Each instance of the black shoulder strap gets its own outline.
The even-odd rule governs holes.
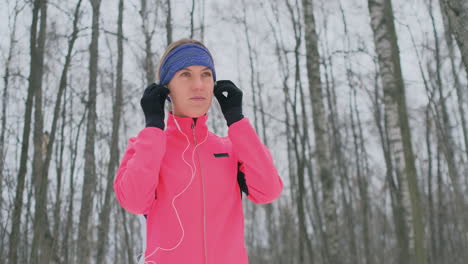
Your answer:
[[[249,195],[248,191],[248,187],[246,183],[245,176],[245,174],[240,170],[241,164],[242,163],[238,162],[238,170],[237,179],[240,189],[241,199],[242,197],[242,192],[246,193],[247,197]]]

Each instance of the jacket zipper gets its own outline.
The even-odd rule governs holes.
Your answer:
[[[207,259],[207,255],[206,236],[206,210],[205,195],[205,191],[204,178],[201,169],[201,164],[199,156],[198,150],[195,150],[196,152],[197,157],[200,169],[200,175],[202,180],[202,184],[203,204],[203,215],[204,235],[204,248],[205,264],[209,263],[208,262]],[[196,137],[195,132],[195,124],[192,124],[192,132],[194,140],[195,146],[197,145]]]

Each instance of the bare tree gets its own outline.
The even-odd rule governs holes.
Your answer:
[[[73,219],[74,215],[74,206],[75,184],[75,172],[78,155],[78,151],[80,136],[81,128],[85,122],[87,114],[87,110],[86,108],[79,122],[76,130],[77,132],[75,138],[70,137],[69,145],[70,147],[69,153],[70,155],[70,166],[69,195],[68,200],[69,200],[67,212],[66,222],[64,230],[63,244],[68,245],[63,247],[62,248],[62,254],[64,259],[64,263],[74,263],[73,254],[75,246],[73,238],[72,230],[74,229],[74,223]],[[70,120],[72,119],[73,111],[73,100],[69,100],[71,105],[69,106],[70,112]]]
[[[12,62],[14,58],[14,53],[16,46],[17,38],[16,40],[17,24],[17,20],[18,16],[25,6],[20,6],[18,1],[16,1],[13,11],[13,14],[11,18],[9,16],[9,23],[10,33],[8,53],[6,60],[5,67],[5,72],[3,78],[4,84],[4,88],[2,98],[2,116],[1,121],[0,144],[0,212],[2,211],[3,201],[3,186],[4,170],[5,148],[4,150],[5,142],[5,138],[7,114],[8,98],[9,90],[8,92],[9,85],[11,66]],[[0,214],[0,222],[7,222],[3,220],[3,214]],[[0,258],[2,255],[0,251],[0,253]]]
[[[204,42],[205,36],[205,18],[206,4],[206,0],[201,0],[201,5],[199,5],[201,10],[200,29],[200,41],[203,42]]]
[[[168,45],[172,43],[172,15],[171,4],[171,0],[166,0],[167,8],[166,28],[167,44]]]
[[[92,215],[93,210],[93,200],[96,184],[95,152],[96,120],[97,119],[96,110],[97,77],[98,69],[98,57],[99,21],[101,0],[90,0],[93,12],[92,13],[92,30],[91,43],[89,47],[90,51],[89,72],[89,87],[87,105],[88,111],[85,148],[84,156],[85,160],[84,171],[84,177],[82,193],[82,200],[80,214],[78,237],[78,260],[82,263],[90,263],[89,232],[89,221]]]
[[[35,199],[34,222],[33,224],[34,232],[31,250],[30,263],[50,263],[53,252],[53,240],[47,213],[48,176],[48,167],[52,151],[53,139],[51,140],[48,132],[43,132],[42,93],[42,86],[36,90],[35,99],[35,117],[34,140],[34,150],[32,178],[32,182],[35,188]],[[41,14],[40,35],[38,39],[45,38],[46,27],[47,23],[47,1],[45,1],[41,8]],[[59,113],[60,99],[56,101],[56,111],[54,114],[53,128],[55,129]],[[45,39],[39,42],[39,49],[44,51],[45,47]],[[58,261],[57,255],[54,255],[53,261]]]
[[[384,94],[386,134],[388,133],[389,146],[394,172],[399,182],[403,199],[405,221],[406,225],[409,229],[410,254],[410,258],[400,257],[400,263],[426,263],[426,256],[424,244],[424,223],[422,219],[422,211],[417,180],[417,176],[410,132],[405,95],[405,90],[403,82],[399,57],[397,39],[394,23],[392,6],[390,0],[369,0],[368,2],[371,19],[371,25],[374,35],[374,42],[379,64]]]
[[[144,66],[146,77],[146,81],[148,85],[154,82],[156,73],[153,61],[152,41],[155,33],[156,26],[150,27],[149,17],[150,13],[147,7],[147,0],[141,0],[141,7],[139,13],[142,19],[142,23],[141,25],[145,40],[145,49]],[[157,15],[157,9],[156,7],[156,17]]]
[[[110,227],[110,217],[113,201],[111,198],[113,191],[112,185],[115,171],[118,166],[119,158],[120,157],[118,148],[120,121],[121,117],[123,96],[122,97],[123,75],[123,57],[124,53],[123,44],[123,20],[124,4],[123,0],[120,0],[118,10],[118,32],[117,36],[118,56],[117,66],[116,97],[113,105],[112,134],[110,150],[110,160],[108,165],[104,204],[99,218],[100,220],[98,235],[98,241],[100,241],[97,250],[96,263],[102,263],[106,262],[105,259],[108,240],[108,234]]]
[[[349,99],[354,101],[350,106],[350,116],[354,147],[356,169],[356,173],[360,198],[360,205],[362,212],[362,237],[364,244],[364,252],[363,263],[374,263],[373,259],[373,255],[371,251],[371,237],[370,232],[371,226],[370,222],[371,214],[371,204],[369,192],[369,185],[367,177],[369,177],[369,172],[367,156],[363,131],[362,124],[356,100],[357,96],[356,93],[356,89],[352,89],[353,96]]]
[[[279,13],[281,8],[278,1],[269,1],[269,5],[274,17],[274,21],[267,19],[275,40],[275,52],[278,62],[279,70],[282,82],[283,104],[285,119],[284,123],[286,132],[287,159],[289,179],[291,183],[291,187],[289,188],[291,200],[298,196],[298,191],[294,190],[298,187],[295,172],[297,166],[294,161],[294,140],[297,133],[293,133],[290,117],[292,109],[295,109],[294,103],[291,99],[290,88],[288,84],[291,72],[289,71],[290,65],[288,57],[288,53],[285,46],[285,38],[281,32]],[[293,217],[293,213],[294,204],[289,202],[285,204],[277,206],[280,213],[278,227],[282,232],[278,234],[278,232],[269,232],[269,237],[270,245],[277,249],[273,252],[272,263],[278,264],[283,263],[297,263],[298,253],[299,250],[298,243],[302,243],[304,234],[300,235],[296,227],[291,225],[289,217]],[[289,241],[289,243],[278,243],[278,239],[284,241]],[[296,208],[304,207],[296,204]],[[303,225],[298,227],[303,231]],[[313,252],[310,253],[312,259]],[[290,20],[294,20],[293,16]]]
[[[33,4],[32,21],[30,35],[30,57],[31,55],[29,80],[27,99],[25,105],[25,115],[24,122],[22,143],[20,163],[17,179],[17,183],[12,220],[12,228],[9,241],[9,263],[14,264],[18,262],[18,257],[17,252],[19,244],[21,216],[23,201],[23,194],[27,170],[27,166],[30,130],[31,126],[32,104],[35,92],[41,89],[43,68],[43,63],[44,49],[39,47],[44,47],[45,39],[45,23],[46,15],[42,16],[43,9],[42,7],[46,4],[45,0],[35,0]],[[39,37],[37,36],[38,30],[38,23],[41,24],[39,32]],[[41,16],[39,20],[39,14],[41,11]]]
[[[301,61],[300,56],[300,51],[302,44],[302,35],[303,33],[301,19],[301,9],[298,1],[295,1],[294,5],[289,1],[285,1],[286,6],[293,26],[294,38],[295,42],[294,49],[294,92],[292,106],[293,113],[292,136],[292,147],[291,151],[294,153],[296,162],[294,175],[297,177],[297,189],[295,194],[297,211],[299,224],[299,234],[298,238],[299,252],[299,263],[307,262],[307,259],[313,259],[314,253],[312,246],[312,242],[309,236],[306,213],[310,209],[307,207],[307,194],[305,180],[307,165],[310,161],[310,157],[308,157],[306,149],[310,140],[308,136],[309,126],[308,122],[309,116],[306,110],[307,104],[301,79],[300,68]]]
[[[390,144],[387,131],[385,128],[385,122],[386,120],[382,101],[380,80],[378,70],[378,66],[376,66],[376,73],[374,79],[374,91],[367,91],[371,96],[374,110],[373,115],[377,127],[386,167],[385,180],[389,190],[390,200],[390,205],[391,203],[393,221],[395,226],[395,232],[398,250],[397,259],[399,262],[403,262],[403,260],[407,260],[409,255],[407,227],[405,223],[403,207],[402,195],[394,175],[393,163],[389,146]]]
[[[442,261],[438,259],[440,254],[439,248],[439,244],[437,240],[437,231],[435,227],[435,220],[436,216],[434,215],[435,209],[433,191],[433,180],[432,143],[431,133],[432,127],[432,123],[430,115],[430,106],[429,103],[425,110],[426,122],[426,146],[428,154],[427,182],[428,194],[428,215],[430,235],[430,243],[429,243],[431,251],[429,257],[429,263],[438,263]]]
[[[325,234],[326,238],[325,245],[328,246],[325,263],[342,263],[339,253],[338,234],[337,203],[335,199],[335,181],[332,168],[331,154],[331,150],[327,134],[326,110],[323,100],[324,96],[323,94],[320,73],[320,57],[318,47],[318,36],[316,32],[313,4],[313,0],[302,0],[305,30],[306,60],[309,90],[311,102],[313,118],[313,124],[319,177],[322,183],[323,207],[326,224],[326,229]]]
[[[447,13],[444,9],[445,4],[444,0],[439,1],[442,15],[443,19],[444,31],[445,40],[448,49],[450,62],[451,70],[454,80],[454,85],[456,89],[457,95],[458,108],[461,121],[466,158],[468,161],[468,128],[464,106],[464,101],[465,91],[463,90],[458,71],[458,67],[456,67],[456,54],[455,56],[453,37],[452,31]],[[427,8],[432,8],[432,0],[431,5]]]
[[[364,263],[373,263],[372,258],[370,240],[371,239],[369,230],[370,206],[368,187],[368,171],[366,150],[364,144],[363,132],[357,100],[357,90],[358,88],[357,77],[352,66],[352,61],[350,57],[351,49],[351,45],[350,33],[348,29],[348,23],[342,1],[339,2],[345,37],[345,48],[344,55],[346,71],[346,80],[349,87],[351,89],[349,99],[349,117],[354,148],[354,159],[358,188],[360,197],[357,208],[361,208],[362,216],[362,237],[364,244],[364,255],[361,261]],[[334,147],[342,180],[348,188],[349,198],[345,197],[345,191],[343,191],[343,200],[345,204],[345,211],[347,215],[349,237],[350,243],[351,261],[355,263],[360,261],[358,258],[358,243],[354,226],[356,226],[355,220],[353,204],[353,192],[349,174],[354,172],[348,172],[348,170],[353,170],[345,159],[345,148],[341,142],[341,131],[339,128],[337,113],[336,93],[333,91],[333,96],[328,95],[331,112],[330,119],[331,117],[334,139]],[[332,80],[332,84],[335,84],[336,75],[332,71],[329,75]],[[333,65],[327,68],[333,69]],[[327,92],[329,85],[327,80]],[[330,100],[331,96],[334,100]]]
[[[468,78],[468,1],[464,0],[440,0],[443,12],[445,12],[448,18],[451,33],[455,35],[456,40],[461,53],[462,58],[466,73]]]
[[[195,5],[195,0],[192,0],[192,5],[190,13],[190,38],[193,38],[194,36],[194,21]]]
[[[64,138],[64,132],[66,124],[66,100],[63,100],[63,109],[59,108],[62,103],[62,98],[66,92],[68,81],[68,75],[72,58],[72,53],[74,49],[74,45],[78,37],[78,31],[79,33],[78,25],[80,17],[80,11],[82,0],[78,0],[74,11],[72,31],[69,37],[67,52],[59,83],[59,88],[57,96],[57,101],[54,110],[54,115],[49,144],[47,146],[47,153],[44,168],[44,174],[48,174],[48,169],[52,154],[52,147],[55,140],[58,118],[61,114],[61,140],[60,151],[57,151],[58,158],[57,173],[57,186],[55,198],[54,219],[53,237],[54,239],[53,251],[55,252],[59,250],[60,245],[64,248],[66,248],[70,245],[66,244],[59,244],[59,231],[61,220],[61,216],[60,212],[61,208],[61,194],[62,176],[64,172],[63,163],[63,159],[65,143]],[[66,237],[67,233],[64,234]]]
[[[257,103],[257,98],[256,100],[257,95],[255,89],[255,65],[253,57],[253,48],[251,42],[251,37],[249,33],[249,28],[247,18],[247,6],[246,8],[247,3],[243,0],[242,3],[243,12],[242,15],[241,22],[244,29],[245,37],[248,50],[249,63],[250,75],[250,85],[252,92],[252,105],[254,109],[254,127],[256,131],[259,131],[258,118],[257,107],[256,109]]]
[[[428,8],[431,21],[434,38],[435,54],[435,73],[428,75],[434,79],[435,86],[438,92],[438,107],[435,105],[436,122],[437,134],[442,145],[441,145],[444,156],[447,163],[448,170],[448,174],[452,183],[452,186],[455,193],[457,211],[464,212],[465,204],[463,196],[463,192],[460,187],[460,176],[459,169],[457,165],[456,148],[455,140],[454,140],[447,102],[446,103],[447,98],[445,95],[442,73],[442,60],[441,51],[438,34],[435,22],[432,5],[432,1],[430,1]],[[468,226],[463,219],[465,218],[465,213],[461,213],[459,217],[464,235],[462,237],[462,241],[464,247],[468,246],[467,235],[468,237]],[[464,113],[462,113],[462,120],[464,117]]]
[[[122,257],[126,255],[127,259],[127,263],[132,263],[134,258],[134,255],[131,240],[131,235],[129,229],[128,231],[128,226],[129,224],[127,218],[127,213],[123,208],[119,208],[116,210],[117,216],[119,213],[122,217],[123,235],[122,244],[124,249],[119,251],[123,252],[122,253]]]

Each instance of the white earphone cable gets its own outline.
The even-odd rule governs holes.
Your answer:
[[[185,137],[188,143],[182,154],[182,159],[189,167],[192,173],[190,181],[187,186],[183,190],[183,191],[175,196],[172,201],[172,205],[177,216],[180,226],[182,230],[182,234],[181,238],[177,244],[177,245],[172,248],[165,249],[167,248],[158,247],[152,252],[149,255],[145,256],[146,247],[142,252],[140,260],[137,262],[140,264],[145,264],[150,263],[157,264],[153,261],[146,261],[146,259],[156,253],[160,249],[166,251],[171,251],[175,249],[180,245],[184,238],[185,233],[182,222],[179,215],[174,203],[176,198],[177,198],[181,195],[186,191],[193,181],[194,177],[196,173],[196,168],[194,158],[194,154],[199,145],[200,145],[206,141],[208,134],[207,132],[204,140],[196,145],[192,153],[192,164],[194,164],[194,168],[185,160],[184,155],[190,145],[190,141],[187,135],[181,130],[179,125],[173,114],[172,117],[178,129]],[[171,110],[173,113],[173,106],[171,101]],[[146,246],[147,238],[144,242]],[[144,225],[142,225],[143,230]],[[146,235],[144,236],[146,239]]]

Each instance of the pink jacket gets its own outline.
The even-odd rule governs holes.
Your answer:
[[[249,194],[247,198],[256,204],[269,203],[278,198],[283,188],[283,183],[274,165],[270,152],[260,141],[248,118],[244,118],[228,127],[228,137],[220,137],[208,130],[206,123],[207,114],[196,119],[178,117],[169,112],[166,131],[153,127],[148,127],[141,130],[137,136],[129,139],[127,148],[119,166],[114,183],[114,189],[120,205],[130,213],[147,215],[145,263],[160,264],[248,264],[248,258],[244,240],[244,219],[240,189],[237,181],[238,161],[242,163],[240,170],[244,172]]]

